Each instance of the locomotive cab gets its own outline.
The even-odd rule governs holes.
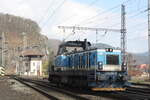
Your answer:
[[[122,64],[121,59],[121,51],[119,50],[114,50],[112,49],[111,51],[107,51],[107,48],[106,51],[102,50],[97,50],[97,57],[98,55],[97,60],[98,66],[97,67],[99,68],[96,68],[100,71],[122,71],[122,67],[121,62]]]
[[[102,91],[100,90],[105,91],[105,90],[108,91],[122,91],[126,89],[124,88],[126,84],[127,80],[127,71],[126,73],[127,69],[125,68],[127,68],[125,64],[122,64],[121,57],[121,50],[105,49],[106,50],[98,49],[97,52],[97,59],[96,61],[97,65],[95,67],[95,82],[89,82],[89,86],[93,87],[92,90],[97,91]],[[96,88],[94,87],[97,86]]]

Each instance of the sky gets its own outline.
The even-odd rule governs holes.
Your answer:
[[[88,30],[89,31],[81,30],[74,30],[75,34],[73,36],[73,30],[67,30],[58,29],[58,26],[74,26],[89,27],[119,29],[120,29],[121,25],[121,4],[124,4],[126,7],[126,17],[127,39],[127,51],[129,52],[140,53],[148,51],[147,24],[147,0],[0,0],[0,13],[7,13],[22,17],[31,19],[37,22],[41,28],[41,33],[47,36],[48,38],[52,38],[62,40],[64,39],[69,40],[82,40],[85,38],[94,43],[96,43],[96,33],[97,32]],[[111,32],[98,31],[97,40],[98,38],[98,43],[104,43],[109,44],[116,47],[120,47],[120,33],[116,32]]]

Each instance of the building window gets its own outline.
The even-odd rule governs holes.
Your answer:
[[[33,66],[35,66],[35,62],[33,62]]]
[[[26,66],[28,66],[28,63],[25,63]]]
[[[37,62],[37,69],[40,70],[40,62]]]

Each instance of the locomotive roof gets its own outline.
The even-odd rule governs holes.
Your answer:
[[[109,48],[102,48],[104,49],[100,48],[90,48],[92,49],[85,50],[75,51],[63,53],[67,55],[68,54],[74,54],[78,53],[87,52],[98,50],[104,50]],[[114,50],[119,50],[120,52],[120,49],[112,48]]]
[[[62,43],[59,47],[59,49],[57,55],[68,54],[72,54],[86,52],[90,52],[96,50],[107,50],[105,49],[110,48],[114,50],[121,50],[119,48],[115,48],[107,44],[102,43],[94,44],[90,45],[92,44],[85,39],[84,41],[69,41]],[[68,47],[75,47],[71,49],[65,49]],[[81,47],[81,49],[78,48]]]

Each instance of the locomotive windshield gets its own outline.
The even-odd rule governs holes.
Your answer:
[[[119,65],[119,55],[106,55],[106,64],[113,65]]]

